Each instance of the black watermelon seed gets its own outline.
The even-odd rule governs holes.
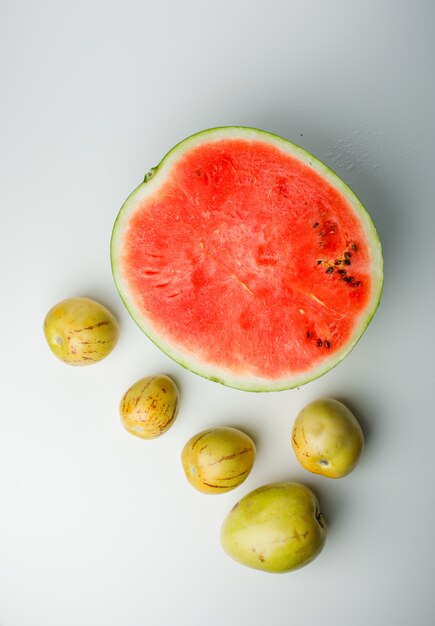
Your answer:
[[[330,349],[330,342],[327,340],[325,340],[325,344],[326,348]]]
[[[319,347],[322,347],[322,340],[320,339],[318,339],[317,343]]]
[[[317,223],[316,221],[313,225],[313,228],[317,228],[319,225],[318,221]]]
[[[334,269],[333,267],[329,267],[326,271],[327,274],[329,274],[333,273]]]
[[[306,333],[307,338],[310,339],[311,335],[309,331]]]
[[[353,276],[349,276],[347,280],[348,282],[352,282],[354,279],[354,277]]]
[[[341,259],[336,259],[335,261],[335,265],[341,265],[342,261]]]
[[[350,247],[352,250],[356,251],[357,249],[357,247],[355,243],[352,243]]]
[[[344,264],[348,266],[348,265],[352,264],[351,263],[349,259],[345,259],[343,262]]]
[[[318,260],[317,263],[317,265],[320,265],[322,262],[322,260]]]
[[[339,272],[338,273],[342,275],[346,274],[347,273],[345,269],[341,269],[337,271]]]
[[[360,281],[356,281],[353,285],[353,287],[357,287],[361,284]]]
[[[351,258],[351,254],[348,252],[346,252],[345,251],[344,256],[346,259],[350,259]]]

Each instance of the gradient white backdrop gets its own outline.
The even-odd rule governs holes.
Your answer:
[[[0,626],[264,626],[364,626],[430,626],[435,620],[434,581],[434,307],[434,46],[435,5],[429,0],[233,1],[2,1],[0,8],[1,349],[0,474]],[[324,161],[348,182],[367,207],[379,229],[385,256],[385,289],[380,309],[354,352],[328,375],[298,390],[269,394],[251,394],[219,386],[178,367],[145,338],[123,307],[112,280],[109,258],[110,231],[120,205],[145,174],[179,140],[206,127],[231,124],[259,127],[292,139]],[[324,553],[308,567],[287,575],[271,575],[245,568],[230,560],[219,547],[219,529],[226,513],[240,497],[257,486],[280,479],[301,480],[317,491],[330,531]],[[354,474],[334,483],[300,469],[289,444],[292,419],[305,403],[326,394],[346,401],[361,421],[366,437],[366,451]],[[120,345],[104,362],[88,368],[69,368],[53,357],[45,344],[41,327],[46,312],[57,300],[74,295],[88,295],[110,306],[121,323]],[[258,459],[248,480],[235,491],[215,497],[200,495],[187,484],[180,465],[180,451],[186,440],[201,428],[224,424],[242,427],[257,440]],[[138,378],[157,371],[172,375],[181,388],[181,409],[174,427],[158,441],[145,442],[128,435],[119,423],[118,403],[126,388]]]

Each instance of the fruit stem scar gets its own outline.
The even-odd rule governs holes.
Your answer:
[[[157,167],[153,167],[155,168],[151,168],[146,174],[144,178],[144,182],[147,182],[152,179],[157,170]]]
[[[324,528],[323,518],[319,510],[317,508],[315,514],[316,519],[321,527]]]

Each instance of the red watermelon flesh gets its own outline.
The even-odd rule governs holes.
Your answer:
[[[297,386],[327,371],[347,354],[364,330],[379,301],[382,283],[382,259],[379,241],[369,216],[354,195],[329,169],[296,146],[275,136],[249,129],[226,128],[203,132],[177,145],[123,206],[115,226],[112,244],[112,260],[117,286],[130,312],[147,334],[171,356],[195,372],[235,387],[258,390],[279,389]]]

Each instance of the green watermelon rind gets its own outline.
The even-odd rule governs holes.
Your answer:
[[[240,126],[227,126],[208,129],[192,135],[175,145],[163,158],[158,165],[147,173],[144,180],[128,197],[122,206],[115,221],[112,233],[110,249],[112,271],[117,289],[123,302],[132,318],[150,340],[173,360],[185,368],[205,378],[232,388],[255,392],[281,391],[302,386],[322,376],[335,367],[353,350],[375,314],[381,300],[383,285],[383,261],[381,245],[374,223],[360,200],[343,180],[321,161],[296,144],[277,135],[255,128]],[[262,378],[236,376],[200,362],[195,363],[195,354],[190,358],[182,351],[177,350],[170,341],[165,341],[163,334],[155,331],[140,313],[130,297],[117,262],[119,238],[123,231],[122,226],[125,222],[140,200],[156,191],[165,178],[165,171],[170,172],[171,164],[176,161],[187,151],[205,142],[226,139],[231,137],[265,141],[274,145],[314,168],[345,196],[362,221],[373,256],[372,268],[373,288],[371,303],[366,309],[360,324],[355,325],[353,336],[339,352],[335,353],[319,367],[297,377],[290,377],[276,381]]]

